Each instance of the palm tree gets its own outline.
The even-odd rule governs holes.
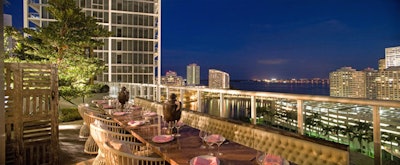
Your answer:
[[[316,132],[317,131],[319,131],[317,127],[318,126],[320,126],[322,124],[320,120],[320,115],[318,113],[312,112],[312,115],[310,116],[306,116],[305,121],[306,128],[308,128],[309,134],[310,137],[312,132],[311,128],[317,128]]]
[[[382,132],[382,136],[381,134],[382,140],[387,141],[391,142],[390,143],[390,146],[391,160],[393,160],[393,143],[392,145],[393,141],[394,141],[399,138],[393,134],[389,133]]]

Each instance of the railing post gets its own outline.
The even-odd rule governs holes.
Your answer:
[[[134,97],[138,96],[137,91],[137,85],[134,85],[132,89],[134,91],[132,92]]]
[[[156,97],[157,101],[157,102],[161,102],[161,89],[159,83],[156,88],[157,92],[156,96],[157,95]]]
[[[297,100],[297,118],[298,124],[297,122],[298,132],[299,134],[304,135],[303,122],[304,122],[303,113],[303,100]]]
[[[164,88],[166,89],[166,100],[170,99],[169,98],[169,88],[168,87]]]
[[[197,90],[197,111],[199,112],[203,112],[202,107],[202,101],[201,94],[201,90]]]
[[[374,165],[380,165],[382,164],[381,159],[381,141],[380,124],[380,115],[379,110],[380,110],[378,106],[374,106],[372,107],[373,111],[373,132],[374,150]]]
[[[184,89],[180,88],[182,89],[178,89],[180,90],[180,101],[183,102],[184,96]]]
[[[256,119],[257,121],[256,108],[255,97],[253,94],[251,97],[251,112],[252,124],[255,124],[253,125],[257,124],[257,123]]]
[[[144,89],[142,88],[144,88],[142,84],[140,87],[140,97],[144,98]]]
[[[222,93],[220,93],[220,102],[219,115],[220,113],[219,117],[224,117],[222,115],[224,111],[225,113],[225,103],[224,94]]]

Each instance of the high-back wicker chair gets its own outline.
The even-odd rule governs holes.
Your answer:
[[[105,151],[104,146],[103,144],[111,140],[118,141],[131,144],[132,145],[139,146],[135,148],[131,148],[132,151],[137,152],[146,152],[150,153],[151,151],[134,137],[130,134],[127,134],[115,132],[108,130],[111,129],[111,130],[117,126],[110,126],[104,125],[98,126],[94,123],[92,123],[91,125],[90,123],[90,128],[91,136],[99,148],[98,150],[98,154],[95,159],[93,163],[93,165],[101,165],[105,164],[105,156],[103,151]]]
[[[109,127],[110,127],[111,131],[122,133],[125,133],[125,130],[121,127],[120,127],[118,123],[113,120],[109,119],[107,119],[107,116],[103,114],[100,114],[89,111],[85,112],[84,113],[84,119],[85,123],[90,124],[95,123],[99,125],[103,125]],[[93,141],[93,137],[89,135],[89,136],[86,141],[84,147],[84,152],[88,154],[97,154],[98,152],[98,147],[94,140]]]
[[[85,119],[84,113],[87,112],[93,114],[102,115],[105,113],[100,110],[95,108],[89,107],[89,105],[87,104],[79,104],[78,107],[78,111],[80,115],[83,119],[83,123],[80,129],[79,136],[79,138],[84,138],[82,139],[88,138],[90,134],[89,125],[88,121],[86,120]]]
[[[107,165],[112,165],[116,164],[121,165],[165,165],[167,164],[165,160],[160,157],[141,156],[129,153],[119,150],[115,148],[109,143],[104,143],[105,156]]]

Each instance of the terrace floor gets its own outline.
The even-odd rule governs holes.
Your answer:
[[[60,147],[59,160],[59,164],[62,165],[74,165],[72,164],[81,165],[91,165],[96,155],[90,155],[83,152],[84,144],[86,139],[80,139],[79,136],[79,131],[81,126],[83,122],[82,120],[76,120],[78,121],[60,123],[59,128],[59,141]]]

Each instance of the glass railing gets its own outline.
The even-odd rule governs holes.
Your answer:
[[[342,98],[325,96],[262,92],[234,90],[214,89],[202,87],[177,87],[147,84],[117,83],[107,83],[110,88],[110,96],[116,97],[120,87],[125,86],[130,92],[131,98],[140,97],[161,102],[165,102],[169,94],[174,93],[178,95],[178,99],[181,100],[185,109],[206,113],[212,115],[250,123],[253,124],[268,127],[273,127],[308,136],[348,145],[350,150],[361,157],[360,159],[375,159],[375,164],[384,163],[398,163],[400,155],[400,101],[372,100],[366,99]]]

